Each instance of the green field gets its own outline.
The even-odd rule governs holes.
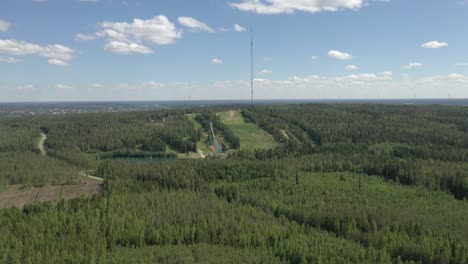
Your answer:
[[[234,133],[241,140],[240,149],[244,150],[267,149],[275,147],[279,145],[274,141],[272,136],[254,124],[245,122],[240,111],[238,110],[230,110],[232,111],[220,112],[219,115],[221,119]]]

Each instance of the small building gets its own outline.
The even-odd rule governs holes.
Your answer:
[[[151,121],[152,123],[157,125],[161,125],[165,124],[166,120],[166,118],[158,116],[154,117],[152,117]]]

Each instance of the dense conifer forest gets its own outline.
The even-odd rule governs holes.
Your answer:
[[[13,185],[21,185],[25,188],[73,184],[88,176],[82,171],[91,171],[93,176],[104,180],[101,193],[95,196],[26,205],[22,208],[0,208],[0,263],[436,263],[459,264],[468,263],[468,108],[452,106],[358,105],[324,105],[302,104],[247,107],[239,107],[245,122],[254,124],[271,135],[279,145],[275,148],[248,148],[254,150],[239,150],[244,141],[220,118],[219,113],[233,108],[219,107],[136,112],[69,114],[60,116],[44,115],[0,118],[0,194]],[[202,155],[197,160],[189,155],[200,152],[202,135],[210,132],[210,121],[228,152],[221,155]],[[46,136],[43,153],[41,149],[41,133]]]

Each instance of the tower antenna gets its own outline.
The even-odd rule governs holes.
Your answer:
[[[254,103],[253,99],[254,95],[254,64],[253,66],[254,61],[253,54],[254,56],[253,50],[254,46],[253,33],[253,27],[251,24],[251,105],[252,107]]]

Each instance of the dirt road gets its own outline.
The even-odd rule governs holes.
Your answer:
[[[87,170],[83,171],[80,171],[79,174],[84,177],[88,177],[87,178],[99,181],[103,181],[103,179],[98,177],[93,176],[89,173],[93,172],[93,170]]]
[[[45,156],[47,154],[44,147],[45,140],[47,139],[47,135],[41,132],[41,138],[39,142],[38,147],[41,153],[41,154]]]

